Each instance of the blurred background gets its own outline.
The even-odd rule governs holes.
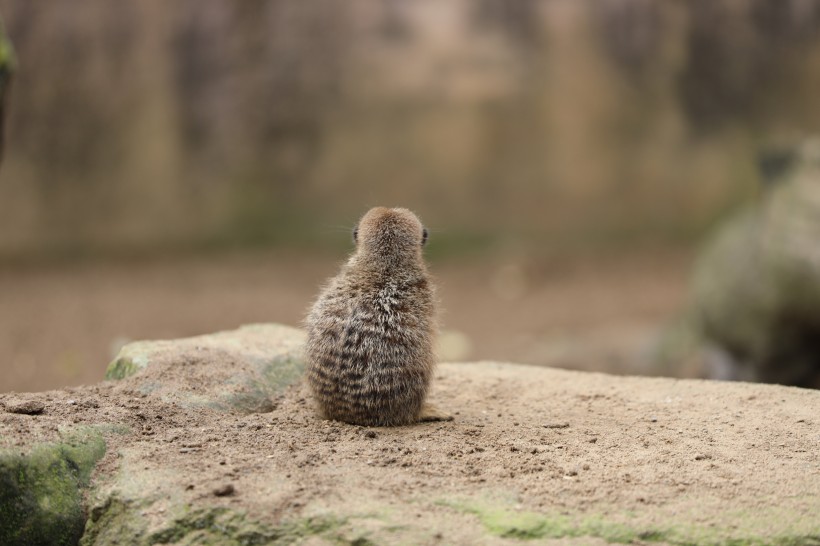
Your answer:
[[[661,366],[651,357],[666,326],[687,311],[692,266],[699,247],[719,221],[764,198],[770,150],[789,149],[820,128],[820,2],[813,0],[344,0],[200,0],[120,2],[0,0],[0,14],[18,61],[6,102],[4,150],[0,175],[0,390],[38,390],[98,381],[117,348],[130,339],[187,336],[264,320],[298,325],[323,279],[333,275],[351,246],[350,232],[358,217],[373,205],[405,206],[419,213],[431,232],[428,257],[439,281],[443,310],[443,360],[497,359],[611,372],[700,376],[703,371],[691,359]]]

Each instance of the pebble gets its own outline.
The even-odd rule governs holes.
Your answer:
[[[6,404],[6,411],[10,413],[32,415],[40,414],[44,411],[45,407],[43,403],[38,401],[25,401],[23,402],[14,402]]]
[[[213,490],[213,494],[219,497],[230,496],[235,493],[235,487],[231,484],[225,484]]]

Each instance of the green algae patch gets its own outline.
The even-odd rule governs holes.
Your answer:
[[[330,516],[316,516],[287,522],[274,526],[265,525],[251,520],[243,512],[221,507],[208,507],[184,510],[182,514],[150,529],[141,512],[147,506],[143,503],[128,502],[114,495],[92,510],[85,534],[80,542],[81,546],[100,546],[117,542],[140,546],[149,546],[157,544],[173,544],[181,546],[253,546],[294,544],[310,537],[323,537],[329,542],[340,544],[349,543],[337,532],[347,521]]]
[[[0,450],[0,544],[6,546],[57,545],[76,545],[82,534],[86,519],[82,501],[82,488],[87,487],[95,464],[105,453],[106,446],[100,432],[90,428],[85,428],[65,434],[61,442],[37,445],[27,453],[20,453],[13,450]]]
[[[237,391],[222,395],[213,401],[209,400],[204,401],[203,405],[221,411],[232,410],[244,413],[266,413],[276,409],[272,399],[285,388],[299,380],[304,372],[305,366],[304,360],[298,355],[286,353],[257,364],[254,373],[241,376],[233,379],[228,383],[239,385]]]
[[[655,529],[641,529],[593,515],[573,517],[561,514],[545,514],[515,510],[507,506],[487,500],[445,500],[438,503],[464,513],[476,515],[487,532],[498,537],[525,541],[529,540],[592,537],[602,539],[611,544],[660,543],[683,546],[820,546],[820,534],[764,537],[746,536],[732,537],[723,536],[720,529],[698,527],[693,525],[679,525]]]
[[[282,390],[300,379],[304,372],[305,365],[302,353],[304,333],[296,329],[276,324],[251,324],[235,330],[177,340],[141,341],[126,345],[109,365],[105,377],[109,380],[127,380],[135,390],[190,407],[205,407],[213,410],[246,413],[267,413],[275,408],[273,400]]]
[[[300,352],[296,354],[288,353],[282,355],[278,355],[262,366],[260,371],[265,385],[268,391],[274,392],[278,392],[297,381],[303,375],[305,368],[305,362]]]
[[[127,353],[123,352],[114,360],[109,364],[106,370],[105,377],[106,380],[122,380],[135,374],[148,366],[149,362],[148,357],[137,353],[137,348],[141,347],[141,343],[136,343],[129,346],[130,351]]]
[[[139,509],[150,503],[139,504],[125,501],[115,496],[109,496],[102,503],[91,508],[88,520],[85,527],[85,531],[79,544],[85,546],[122,543],[123,544],[139,544],[138,539],[145,534],[146,521],[139,514]]]
[[[444,501],[439,504],[450,507],[462,512],[476,515],[489,533],[504,538],[511,538],[523,540],[568,538],[588,536],[602,538],[608,542],[629,544],[638,540],[649,541],[653,540],[660,541],[667,538],[663,533],[653,532],[640,533],[622,524],[612,523],[596,518],[585,518],[579,521],[568,516],[558,514],[548,515],[531,512],[519,511],[485,502],[469,501]]]

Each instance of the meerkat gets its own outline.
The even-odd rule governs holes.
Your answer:
[[[406,425],[422,421],[449,420],[453,418],[425,402],[435,364],[434,343],[437,327],[434,287],[422,256],[422,248],[427,239],[427,231],[415,214],[406,209],[377,207],[367,211],[353,231],[355,250],[337,276],[331,279],[321,292],[306,320],[308,338],[306,346],[307,380],[320,414],[325,418],[359,425],[376,426]]]

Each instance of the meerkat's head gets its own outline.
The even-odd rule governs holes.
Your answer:
[[[353,232],[353,239],[357,246],[357,252],[372,255],[399,257],[414,257],[420,254],[421,248],[426,242],[428,236],[427,231],[414,213],[404,208],[394,208],[376,207],[371,209],[361,218]]]

